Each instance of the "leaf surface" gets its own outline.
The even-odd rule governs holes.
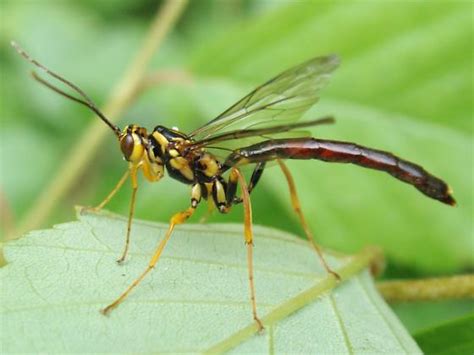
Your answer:
[[[417,346],[375,290],[369,274],[361,271],[364,265],[359,257],[329,257],[331,264],[348,280],[332,290],[336,283],[323,272],[315,254],[304,241],[282,232],[255,226],[255,273],[258,308],[267,328],[264,334],[256,335],[249,305],[246,258],[241,225],[186,225],[178,227],[157,267],[130,296],[124,303],[106,318],[98,311],[113,299],[142,271],[167,226],[140,221],[134,224],[130,260],[120,267],[114,261],[121,249],[126,222],[115,215],[85,214],[77,221],[59,225],[50,230],[37,231],[5,246],[5,254],[9,264],[1,270],[2,289],[1,300],[3,352],[186,352],[225,351],[237,346],[231,351],[274,352],[363,353],[373,352],[419,353]]]
[[[418,343],[425,353],[443,355],[441,354],[451,355],[472,354],[474,351],[474,340],[472,335],[474,334],[474,314],[471,313],[469,316],[461,317],[449,322],[444,323],[416,333],[415,338]]]

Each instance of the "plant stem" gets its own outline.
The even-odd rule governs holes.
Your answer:
[[[143,79],[141,84],[137,89],[139,94],[152,88],[160,85],[164,83],[178,84],[183,85],[188,85],[192,83],[193,79],[191,74],[185,71],[181,70],[162,70],[150,73],[145,77]]]
[[[43,192],[32,205],[15,232],[8,236],[8,240],[17,238],[26,231],[40,227],[48,217],[58,202],[61,201],[80,176],[84,173],[99,147],[105,135],[110,133],[100,120],[94,118],[70,153],[64,155],[68,157],[64,162]],[[187,4],[187,0],[167,0],[157,13],[141,48],[135,57],[122,79],[116,86],[103,109],[105,115],[115,122],[136,97],[138,89],[142,82],[143,77],[151,59],[157,51],[165,37],[174,25]]]
[[[463,275],[448,277],[422,279],[420,280],[392,281],[385,281],[377,283],[377,287],[380,292],[386,301],[394,303],[397,302],[405,302],[454,299],[469,298],[474,298],[474,275]]]

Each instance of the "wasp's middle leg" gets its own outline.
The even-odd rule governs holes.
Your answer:
[[[255,320],[258,330],[261,331],[265,328],[257,314],[256,297],[253,266],[253,242],[252,219],[252,213],[250,199],[250,186],[247,186],[245,179],[241,173],[237,168],[232,168],[228,180],[226,192],[226,201],[216,201],[216,206],[220,203],[226,202],[226,209],[218,209],[223,213],[227,213],[234,203],[235,204],[243,201],[244,211],[244,231],[245,243],[247,247],[247,252],[248,274],[250,293],[250,298],[252,309],[253,319]],[[239,183],[241,188],[242,198],[236,201],[235,196],[236,190]],[[263,170],[263,165],[259,170],[258,177],[254,180],[257,181]]]
[[[294,210],[298,216],[301,224],[304,230],[306,236],[313,248],[317,253],[323,265],[327,272],[335,276],[339,280],[341,279],[339,274],[332,270],[325,259],[320,246],[315,242],[314,237],[306,221],[302,212],[294,181],[291,174],[289,170],[282,160],[277,159],[277,161],[284,174],[287,181],[290,192],[292,206]]]
[[[241,198],[236,196],[236,193],[238,180],[237,178],[233,178],[231,173],[227,186],[227,204],[238,204],[243,202]],[[257,184],[259,182],[266,164],[265,162],[258,162],[255,167],[252,173],[251,177],[247,186],[248,193],[250,194],[253,190]]]

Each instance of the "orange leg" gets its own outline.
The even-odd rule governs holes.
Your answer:
[[[125,182],[129,176],[131,176],[132,184],[132,194],[127,227],[126,237],[124,249],[120,258],[116,261],[121,264],[125,259],[128,252],[129,245],[130,239],[131,226],[133,218],[135,205],[136,193],[138,188],[137,177],[137,167],[130,167],[124,174],[121,178],[117,184],[113,189],[107,196],[98,206],[91,208],[86,208],[94,211],[98,211],[102,209],[113,197],[122,186]]]
[[[252,220],[252,215],[251,204],[247,185],[243,176],[239,170],[233,167],[230,178],[235,180],[237,178],[240,183],[242,198],[244,209],[244,230],[245,242],[247,246],[247,252],[248,272],[250,291],[250,297],[253,316],[259,331],[263,331],[264,327],[257,314],[257,310],[256,301],[254,280],[253,263],[253,243]]]
[[[102,209],[113,197],[126,181],[130,174],[130,169],[126,171],[117,184],[113,189],[107,196],[98,206],[90,208],[89,209],[94,211],[98,211]]]
[[[190,207],[187,210],[177,213],[171,218],[169,227],[164,238],[160,242],[146,269],[116,300],[100,311],[106,316],[112,310],[125,300],[128,295],[145,277],[156,265],[165,247],[171,236],[175,226],[179,224],[184,223],[194,212],[196,208]]]
[[[118,263],[122,263],[127,255],[128,249],[130,242],[130,233],[132,226],[133,214],[135,210],[135,197],[137,193],[138,186],[137,177],[137,167],[130,167],[120,179],[117,184],[107,196],[98,206],[90,208],[86,207],[85,209],[88,209],[94,211],[99,211],[107,205],[117,192],[127,180],[130,175],[132,180],[132,198],[130,202],[130,209],[128,214],[127,233],[125,239],[125,246],[121,257],[117,261]]]
[[[317,253],[324,267],[328,273],[333,275],[336,279],[341,280],[340,276],[334,271],[330,267],[326,261],[320,246],[315,242],[314,237],[312,233],[307,224],[303,214],[301,210],[301,206],[298,198],[294,181],[289,170],[282,160],[277,159],[277,161],[285,176],[287,181],[290,192],[291,200],[293,208],[299,218],[303,228],[306,236],[313,248]]]
[[[137,174],[137,167],[133,166],[129,170],[131,176],[132,188],[132,194],[130,203],[129,214],[128,218],[126,235],[125,244],[121,257],[117,261],[118,264],[123,263],[127,256],[130,242],[130,237],[131,229],[133,218],[135,207],[136,195],[138,187]]]

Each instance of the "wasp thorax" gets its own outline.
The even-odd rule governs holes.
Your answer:
[[[139,162],[143,157],[145,149],[144,144],[144,140],[146,137],[146,131],[144,128],[134,125],[130,125],[125,127],[119,139],[120,141],[120,147],[123,154],[126,160],[132,162]]]

